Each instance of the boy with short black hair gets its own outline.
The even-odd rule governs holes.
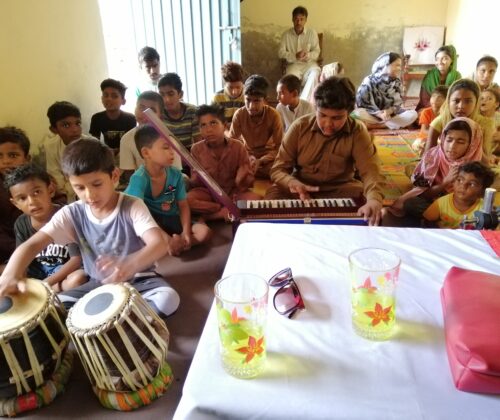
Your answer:
[[[197,223],[191,224],[191,216],[189,206],[186,197],[185,183],[181,171],[172,167],[174,153],[168,142],[150,125],[145,125],[138,128],[135,134],[135,140],[136,146],[144,160],[144,164],[137,169],[132,176],[125,193],[144,200],[153,217],[165,233],[164,238],[165,242],[169,244],[172,255],[177,255],[195,245],[205,242],[211,237],[210,229],[204,223]]]
[[[119,151],[121,137],[128,131],[136,126],[136,120],[133,114],[125,112],[120,109],[126,102],[125,95],[127,87],[120,81],[108,78],[102,81],[100,88],[102,92],[101,100],[105,110],[97,113],[92,116],[89,131],[91,135],[100,140],[102,133],[104,143],[110,147],[114,152],[116,156]]]
[[[17,219],[14,225],[17,247],[32,236],[43,226],[47,223],[61,206],[55,204],[51,201],[55,193],[55,188],[49,174],[40,167],[33,164],[26,164],[16,168],[7,174],[4,183],[5,188],[10,192],[11,197],[10,201],[23,213]],[[73,288],[86,282],[87,278],[81,267],[81,258],[78,248],[75,243],[66,245],[51,243],[33,259],[27,269],[27,277],[43,280],[57,292]]]
[[[82,257],[84,269],[90,280],[82,286],[60,293],[59,297],[66,307],[70,307],[88,292],[104,283],[115,283],[128,282],[137,289],[156,312],[162,316],[167,316],[177,309],[180,297],[154,270],[154,263],[166,253],[166,246],[160,230],[142,200],[117,192],[114,187],[119,177],[119,170],[115,167],[113,153],[107,146],[95,139],[80,139],[68,145],[64,152],[62,167],[80,200],[64,207],[55,214],[50,221],[29,239],[18,247],[0,277],[0,296],[26,291],[24,273],[29,264],[37,254],[53,242],[60,243],[78,243]]]
[[[358,209],[358,215],[363,217],[372,226],[380,223],[383,196],[382,189],[385,180],[380,170],[380,163],[375,146],[364,124],[350,116],[355,104],[355,87],[348,78],[333,76],[319,84],[314,93],[316,113],[299,118],[286,133],[271,171],[271,179],[274,183],[266,192],[266,199],[286,199],[291,198],[305,200],[316,198],[357,197],[363,194],[367,202]],[[360,181],[355,174],[356,170],[359,174]]]
[[[495,172],[479,161],[473,161],[461,165],[458,169],[458,174],[453,184],[453,192],[437,199],[429,206],[423,214],[423,218],[429,222],[435,223],[438,227],[455,229],[461,227],[459,226],[465,215],[468,218],[472,217],[474,213],[482,208],[485,189],[491,186],[495,179]]]
[[[242,66],[238,63],[231,61],[227,61],[221,68],[221,73],[224,84],[224,88],[216,93],[213,98],[212,103],[221,106],[224,110],[227,123],[231,124],[233,116],[237,109],[245,105],[243,91],[244,71]]]
[[[15,248],[15,239],[14,226],[16,219],[23,213],[11,203],[8,190],[4,187],[3,182],[5,177],[9,172],[17,167],[27,163],[31,160],[30,153],[30,142],[24,131],[16,127],[10,126],[0,127],[0,264],[3,264],[10,256]]]
[[[164,109],[163,100],[159,93],[151,91],[146,91],[141,93],[137,99],[135,114],[136,120],[138,125],[123,135],[120,145],[119,166],[122,172],[121,179],[121,184],[127,185],[132,174],[136,170],[144,163],[144,161],[136,146],[134,137],[138,127],[142,126],[148,122],[144,112],[148,108],[152,109],[159,118],[164,119]],[[179,154],[175,153],[173,166],[179,169],[183,168]]]
[[[199,131],[198,122],[196,118],[196,106],[182,102],[183,95],[182,82],[179,76],[175,73],[167,73],[159,80],[158,85],[159,92],[163,100],[165,111],[165,116],[164,120],[166,125],[178,141],[182,143],[189,150],[193,144],[200,139],[200,135]]]
[[[283,77],[278,81],[277,88],[277,98],[279,102],[276,107],[282,119],[285,133],[291,124],[297,119],[304,115],[314,113],[314,107],[310,102],[300,98],[301,82],[299,78],[291,73]]]
[[[197,111],[197,116],[199,121],[202,140],[194,144],[191,150],[191,154],[224,191],[230,197],[234,200],[257,200],[263,198],[249,190],[253,185],[254,178],[248,153],[245,147],[240,141],[225,137],[225,120],[224,109],[216,105],[201,105]],[[229,221],[229,215],[227,208],[221,206],[213,197],[208,189],[203,185],[197,173],[192,173],[190,188],[187,197],[192,212],[201,214],[205,220],[223,219]]]
[[[139,85],[136,89],[136,96],[138,97],[142,92],[151,90],[157,92],[158,90],[158,82],[161,76],[160,69],[160,56],[156,49],[146,46],[139,51],[138,56],[139,69],[140,69],[143,80],[140,81]]]
[[[66,146],[72,142],[81,138],[93,138],[87,135],[82,135],[81,120],[81,114],[79,108],[70,102],[64,101],[57,101],[48,108],[47,114],[50,124],[49,130],[57,136],[49,139],[43,146],[43,153],[45,157],[47,171],[54,179],[58,188],[66,194],[68,203],[74,201],[75,195],[68,180],[64,174],[61,167],[61,159]]]
[[[252,75],[246,80],[244,85],[245,107],[239,109],[235,112],[231,126],[230,133],[230,137],[238,139],[242,139],[245,143],[249,152],[256,176],[260,178],[269,178],[269,172],[278,151],[283,135],[283,128],[280,115],[276,110],[265,103],[269,86],[267,79],[260,75]]]

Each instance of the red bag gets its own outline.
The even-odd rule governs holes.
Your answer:
[[[448,358],[455,386],[463,391],[500,394],[500,276],[492,274],[452,267],[447,274],[441,292],[441,299],[443,310]]]

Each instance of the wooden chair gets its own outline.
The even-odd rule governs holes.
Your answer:
[[[318,57],[317,62],[318,66],[321,68],[323,64],[322,48],[323,42],[323,33],[318,33],[318,41],[320,49],[320,53]],[[282,76],[286,74],[286,72],[287,63],[286,59],[280,59],[281,69]]]

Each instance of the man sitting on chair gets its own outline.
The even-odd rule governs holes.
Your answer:
[[[279,50],[279,58],[287,61],[286,74],[291,74],[295,75],[301,80],[304,87],[302,91],[301,98],[308,99],[317,83],[319,77],[320,71],[317,61],[320,54],[320,49],[318,35],[314,29],[305,28],[308,15],[308,10],[300,5],[293,10],[292,15],[293,27],[283,33]]]

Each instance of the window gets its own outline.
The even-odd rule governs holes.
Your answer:
[[[240,11],[239,0],[120,0],[99,0],[103,32],[105,41],[109,76],[123,81],[129,88],[127,109],[133,109],[135,102],[133,84],[139,77],[137,58],[137,52],[146,45],[156,48],[161,57],[161,72],[177,72],[183,81],[184,101],[198,105],[211,102],[214,92],[223,88],[219,70],[223,63],[229,60],[241,62],[240,27]]]

